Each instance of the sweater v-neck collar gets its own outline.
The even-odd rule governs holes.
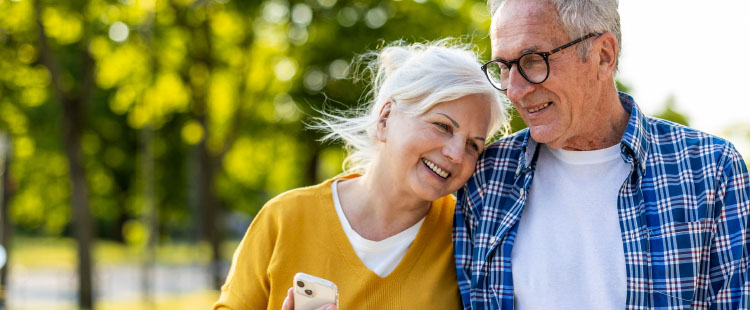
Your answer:
[[[334,204],[331,187],[334,180],[339,179],[352,179],[358,177],[358,174],[350,174],[330,179],[318,186],[322,186],[320,199],[324,207],[321,213],[322,222],[324,227],[329,227],[326,232],[333,244],[338,250],[342,260],[348,269],[352,272],[368,278],[376,277],[383,280],[397,281],[409,273],[422,254],[428,242],[426,234],[430,231],[434,230],[439,221],[445,197],[432,202],[430,208],[416,237],[403,258],[391,273],[384,277],[381,277],[371,270],[360,260],[349,241],[337,215]]]

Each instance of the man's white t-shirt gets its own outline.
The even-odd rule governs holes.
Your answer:
[[[381,277],[385,277],[395,269],[406,254],[410,246],[415,239],[424,220],[424,218],[412,226],[397,234],[380,241],[373,241],[364,238],[353,229],[350,224],[344,213],[339,200],[337,190],[337,184],[339,180],[335,180],[332,184],[332,192],[335,208],[343,228],[355,252],[360,259],[368,268]]]
[[[621,159],[619,144],[605,149],[592,151],[568,151],[560,149],[551,149],[542,143],[527,203],[521,218],[511,256],[515,306],[520,310],[537,309],[624,309],[626,298],[626,268],[617,207],[618,192],[630,173],[630,166]]]

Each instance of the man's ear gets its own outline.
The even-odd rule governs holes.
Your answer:
[[[387,133],[388,127],[387,128],[388,119],[390,115],[392,107],[392,103],[388,100],[383,106],[380,111],[377,123],[377,137],[378,141],[382,142],[386,142]]]
[[[593,46],[598,53],[598,79],[605,79],[612,78],[617,59],[617,56],[619,52],[616,38],[611,32],[606,32],[597,38]]]

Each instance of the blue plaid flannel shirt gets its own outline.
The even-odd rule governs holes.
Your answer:
[[[750,240],[750,183],[746,164],[731,143],[716,137],[666,121],[644,116],[629,94],[620,93],[621,104],[632,113],[620,145],[622,159],[633,168],[619,191],[618,206],[627,278],[626,309],[750,309],[750,274],[748,267]],[[531,139],[527,129],[488,146],[478,162],[475,174],[459,192],[453,233],[459,286],[465,309],[513,309],[513,285],[511,269],[511,252],[535,169],[536,142]]]

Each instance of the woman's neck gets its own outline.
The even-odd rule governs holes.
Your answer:
[[[365,239],[379,241],[399,233],[412,226],[426,216],[432,203],[409,194],[403,189],[404,185],[399,182],[392,182],[386,178],[379,177],[375,171],[371,171],[355,179],[341,179],[337,185],[338,196],[344,213],[352,228]]]

